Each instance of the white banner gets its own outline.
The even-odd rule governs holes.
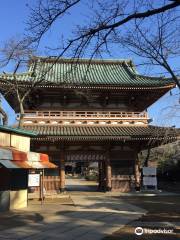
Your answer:
[[[28,177],[28,186],[31,187],[36,187],[40,186],[40,174],[29,174]]]

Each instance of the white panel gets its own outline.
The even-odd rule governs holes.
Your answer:
[[[28,177],[28,186],[31,187],[36,187],[40,186],[40,174],[29,174]]]

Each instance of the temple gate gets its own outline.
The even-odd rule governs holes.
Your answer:
[[[99,168],[99,189],[108,191],[112,190],[125,192],[129,191],[140,184],[139,175],[140,173],[138,157],[138,153],[144,149],[162,144],[166,142],[173,141],[176,137],[172,129],[162,128],[148,125],[150,121],[147,111],[148,107],[175,86],[172,80],[158,77],[151,77],[138,74],[131,60],[65,59],[66,58],[58,59],[54,57],[45,58],[41,57],[33,57],[30,61],[27,73],[16,74],[16,82],[26,88],[31,87],[32,82],[38,82],[39,79],[44,79],[32,91],[26,100],[24,105],[25,111],[23,115],[23,128],[37,132],[39,135],[31,140],[31,148],[33,151],[44,152],[50,156],[51,161],[58,165],[59,169],[55,171],[46,171],[45,176],[47,190],[64,191],[65,187],[65,166],[68,161],[98,162]],[[12,74],[0,74],[0,85],[2,89],[4,83],[9,84],[12,78]],[[19,111],[17,99],[12,96],[7,96],[7,99],[18,115]]]

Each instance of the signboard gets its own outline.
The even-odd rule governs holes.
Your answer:
[[[157,178],[155,177],[143,177],[143,185],[146,186],[157,186]]]
[[[156,167],[143,167],[143,175],[148,176],[152,175],[156,175]]]
[[[40,174],[29,174],[28,177],[28,186],[31,187],[39,187],[40,185]]]

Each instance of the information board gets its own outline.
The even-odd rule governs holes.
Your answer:
[[[155,177],[143,177],[143,185],[148,186],[157,186],[157,178]]]
[[[31,187],[39,187],[40,185],[40,174],[29,174],[28,177],[28,186]]]
[[[152,175],[156,175],[156,167],[143,167],[143,175],[148,176]]]

